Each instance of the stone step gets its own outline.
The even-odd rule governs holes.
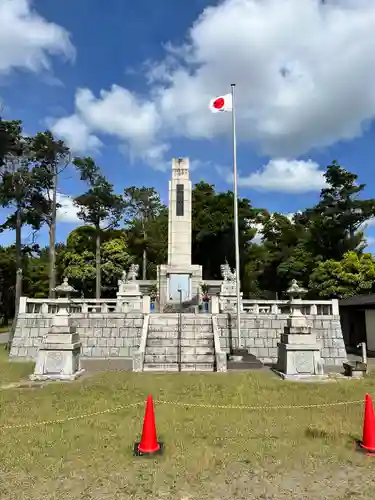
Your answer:
[[[191,339],[187,338],[180,338],[181,347],[214,347],[214,341],[212,336],[209,338],[195,338]],[[147,347],[173,347],[179,345],[179,338],[168,338],[154,337],[150,338],[148,335],[147,342]]]
[[[207,321],[212,318],[212,314],[208,313],[199,313],[197,314],[193,312],[182,312],[182,317],[184,320],[195,321]],[[153,321],[157,321],[161,319],[175,319],[180,317],[180,313],[175,311],[168,313],[152,313],[149,318]]]
[[[239,354],[242,354],[242,360],[237,361],[229,359],[227,366],[227,370],[249,370],[262,369],[265,367],[260,360],[254,355],[250,353],[246,350]],[[238,349],[235,353],[235,355],[239,355]]]
[[[181,371],[184,372],[189,372],[193,371],[198,372],[213,372],[215,368],[215,364],[213,362],[211,363],[182,363],[181,366]]]
[[[203,363],[214,363],[214,353],[198,354],[187,354],[181,353],[181,357],[179,358],[178,354],[147,354],[146,352],[144,359],[145,364],[152,363],[177,363],[179,362],[188,364]]]
[[[148,329],[149,331],[158,332],[177,332],[181,330],[182,331],[201,332],[213,332],[212,325],[183,325],[180,330],[180,328],[176,325],[163,325],[165,326],[160,325],[154,326],[156,325],[149,325]]]
[[[263,369],[264,367],[262,363],[246,362],[247,361],[238,362],[228,361],[227,364],[227,370],[232,371],[232,370],[236,371],[247,370],[254,370]]]
[[[148,372],[146,371],[166,372],[175,372],[179,371],[179,367],[177,363],[145,363],[143,369],[143,371]]]
[[[181,331],[181,339],[204,339],[213,338],[213,332],[201,332]],[[149,330],[147,339],[178,339],[179,333],[177,332],[164,331],[164,332],[158,331],[160,332],[154,332]]]
[[[180,330],[179,329],[178,325],[150,325],[149,323],[149,331],[160,332],[166,331],[173,332],[177,332]],[[182,325],[182,326],[181,330],[190,331],[208,331],[212,332],[212,325]]]
[[[160,319],[156,320],[150,319],[149,324],[149,325],[154,326],[165,326],[167,325],[172,326],[176,326],[180,324],[178,318],[174,318],[172,319],[166,318],[168,319]],[[200,326],[211,325],[212,323],[212,319],[210,318],[206,320],[202,320],[198,319],[197,320],[191,319],[182,319],[182,326]]]
[[[215,367],[214,363],[182,363],[179,370],[179,363],[145,363],[143,370],[145,372],[177,372],[181,370],[181,372],[214,372]]]
[[[179,350],[178,346],[160,347],[150,346],[146,346],[145,355],[177,355]],[[211,356],[214,352],[214,347],[199,347],[185,346],[181,346],[181,355],[198,354],[211,354]]]
[[[148,334],[151,334],[152,336],[171,337],[177,337],[179,333],[178,329],[174,330],[170,330],[164,329],[166,330],[159,329],[161,330],[155,330],[151,328],[151,329],[148,330]],[[196,330],[188,329],[182,329],[181,332],[181,336],[186,335],[184,336],[196,335],[194,336],[205,335],[213,335],[213,333],[212,329],[194,329]]]

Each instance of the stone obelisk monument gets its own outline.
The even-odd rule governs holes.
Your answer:
[[[172,159],[172,177],[169,183],[169,212],[168,235],[168,264],[159,266],[158,271],[158,284],[161,307],[169,302],[179,302],[181,294],[182,302],[194,302],[200,292],[200,287],[202,280],[202,266],[191,264],[192,244],[192,184],[189,178],[189,158]]]

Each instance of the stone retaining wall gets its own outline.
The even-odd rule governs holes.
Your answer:
[[[143,322],[143,313],[118,313],[114,312],[100,313],[71,313],[72,325],[76,327],[82,343],[81,355],[83,359],[117,359],[122,358],[131,359],[134,353],[139,347]],[[277,345],[287,323],[288,314],[260,314],[256,315],[244,313],[241,317],[241,331],[242,339],[241,346],[245,347],[264,363],[275,363],[277,359]],[[46,335],[51,324],[53,313],[20,313],[10,356],[14,360],[35,360],[44,335]],[[339,315],[306,315],[308,325],[314,329],[321,344],[321,354],[326,365],[341,365],[347,358],[340,322]],[[235,348],[239,345],[236,336],[236,316],[228,314],[217,314],[217,322],[221,348],[225,352],[230,352],[230,346]]]
[[[275,363],[277,360],[277,345],[287,323],[288,315],[271,315],[248,316],[244,315],[241,318],[241,347],[245,347],[261,361],[264,363]],[[323,316],[306,316],[308,326],[312,328],[317,334],[317,338],[321,344],[321,355],[326,365],[329,366],[341,365],[347,358],[345,346],[341,329],[340,318],[338,315],[329,316],[325,315]],[[228,353],[231,347],[238,348],[238,342],[236,330],[236,317],[229,314],[217,314],[220,343],[222,350]]]
[[[72,326],[76,327],[82,343],[81,358],[132,358],[133,352],[139,348],[143,322],[143,314],[139,313],[94,313],[86,314],[79,313],[71,315]],[[46,335],[51,325],[53,314],[39,314],[21,313],[18,318],[15,335],[10,354],[10,358],[22,360],[35,360],[44,335]]]

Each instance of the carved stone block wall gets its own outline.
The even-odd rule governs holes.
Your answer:
[[[81,358],[131,358],[133,354],[139,347],[143,321],[143,315],[139,313],[128,314],[114,313],[92,314],[78,314],[71,314],[71,322],[79,336],[82,344],[81,351]],[[20,314],[18,320],[12,347],[9,358],[27,360],[35,360],[44,336],[48,333],[52,322],[52,314]]]
[[[260,315],[256,316],[243,314],[241,317],[241,346],[248,349],[253,354],[264,363],[277,363],[278,345],[284,332],[285,325],[287,326],[288,315],[277,314]],[[316,334],[317,340],[321,349],[321,355],[325,364],[329,366],[340,365],[347,360],[347,355],[343,338],[339,316],[307,316],[307,326],[312,328],[312,332]],[[229,352],[231,348],[238,348],[238,341],[236,329],[236,315],[224,314],[218,314],[218,325],[222,350]]]

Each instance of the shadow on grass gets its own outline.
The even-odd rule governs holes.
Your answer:
[[[353,433],[349,433],[337,430],[327,430],[322,428],[310,426],[305,430],[305,437],[312,440],[321,440],[325,442],[334,443],[341,441],[345,442],[346,446],[358,451],[359,441],[359,435],[354,435]]]

